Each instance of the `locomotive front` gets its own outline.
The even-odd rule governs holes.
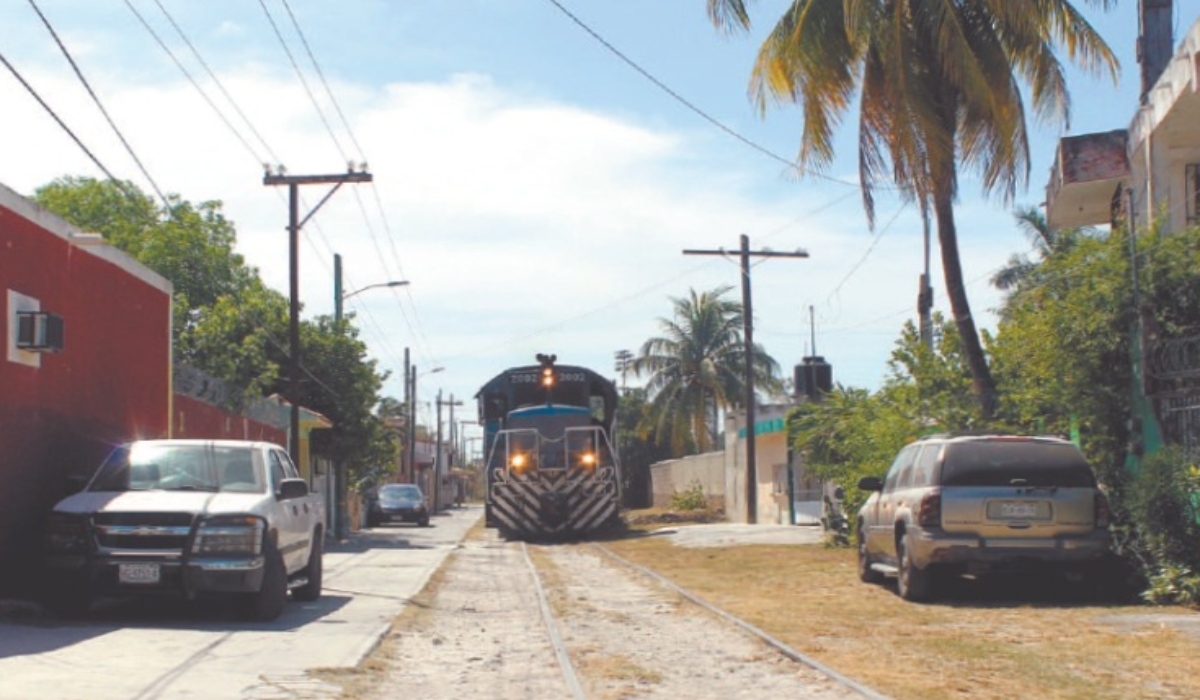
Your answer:
[[[509,369],[480,392],[480,410],[487,450],[487,524],[500,530],[505,536],[529,539],[557,539],[580,536],[619,522],[620,484],[619,469],[609,437],[617,395],[611,383],[590,370],[573,367],[554,367],[553,356],[539,356],[540,366]]]

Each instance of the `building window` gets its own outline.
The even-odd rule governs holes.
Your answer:
[[[1194,164],[1185,165],[1185,191],[1187,206],[1186,214],[1188,227],[1200,224],[1200,164]]]

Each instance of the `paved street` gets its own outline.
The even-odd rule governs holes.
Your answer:
[[[308,669],[354,666],[366,654],[412,595],[416,594],[482,514],[481,506],[454,509],[434,518],[431,529],[399,524],[353,534],[349,541],[329,548],[325,557],[325,594],[312,604],[291,603],[278,621],[262,624],[241,623],[226,606],[215,602],[187,605],[174,601],[102,601],[83,619],[62,623],[50,618],[0,622],[0,700],[33,700],[41,697],[62,700],[154,700],[234,698],[258,700],[331,697],[337,690],[305,675]]]

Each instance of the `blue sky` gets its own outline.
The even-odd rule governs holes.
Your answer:
[[[400,398],[403,349],[409,346],[420,371],[445,367],[419,382],[423,401],[439,390],[465,402],[456,417],[474,417],[470,397],[491,375],[543,352],[611,374],[615,350],[639,348],[671,311],[669,298],[728,284],[739,299],[737,267],[731,259],[684,257],[682,248],[736,248],[743,232],[755,248],[806,249],[811,258],[762,262],[752,273],[757,338],[786,370],[810,352],[809,306],[815,310],[817,347],[842,384],[876,388],[902,324],[913,317],[922,256],[919,216],[886,195],[878,201],[876,231],[869,231],[856,187],[856,122],[852,113],[838,135],[838,158],[824,179],[795,179],[781,164],[717,128],[622,61],[547,0],[287,0],[337,102],[332,104],[280,0],[159,0],[234,100],[233,109],[153,0],[38,0],[46,14],[158,185],[193,201],[220,199],[239,230],[239,249],[273,287],[287,293],[286,204],[280,191],[262,186],[262,162],[283,163],[292,174],[343,172],[347,159],[367,162],[376,182],[339,191],[304,230],[300,290],[307,316],[333,312],[332,254],[343,255],[347,291],[396,278],[412,282],[405,289],[370,289],[347,301],[373,357],[392,374],[384,392]],[[788,158],[797,151],[801,120],[796,106],[780,106],[760,115],[747,97],[748,73],[760,40],[787,3],[764,0],[751,5],[756,25],[749,34],[724,35],[708,24],[703,0],[560,0],[561,4],[630,59],[711,118],[772,153]],[[28,3],[6,0],[0,10],[0,50],[114,173],[153,191],[100,116]],[[1127,127],[1137,102],[1136,2],[1105,13],[1083,10],[1123,62],[1120,84],[1070,71],[1074,108],[1070,131],[1031,123],[1033,168],[1017,205],[1041,203],[1058,136]],[[0,182],[24,193],[64,174],[100,174],[7,72],[0,72]],[[957,218],[968,291],[981,325],[991,328],[999,298],[986,280],[1010,255],[1029,248],[1002,202],[981,199],[974,174],[964,172]],[[142,14],[234,128],[225,125],[129,8]],[[267,6],[321,109],[318,113],[262,9]],[[935,252],[935,308],[948,312]],[[1182,15],[1175,24],[1178,38],[1196,18]],[[308,187],[303,193],[310,207],[325,191]]]

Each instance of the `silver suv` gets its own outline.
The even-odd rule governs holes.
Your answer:
[[[886,576],[897,576],[898,593],[906,600],[919,601],[932,599],[939,579],[960,574],[984,574],[995,571],[1058,570],[1081,582],[1110,550],[1109,507],[1087,462],[1073,443],[1057,438],[998,435],[941,435],[924,438],[901,449],[884,478],[864,477],[858,487],[873,492],[857,515],[858,574],[863,582],[878,583]]]

